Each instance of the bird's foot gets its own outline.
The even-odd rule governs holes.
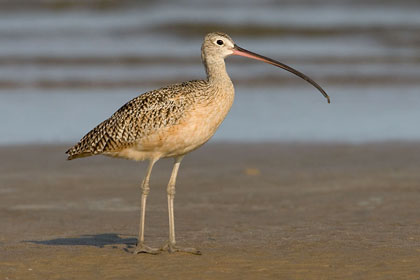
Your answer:
[[[201,255],[201,252],[198,250],[194,248],[185,248],[176,246],[176,245],[169,242],[168,242],[159,250],[163,251],[167,251],[170,253],[181,252],[190,253],[196,255]]]
[[[158,248],[153,248],[145,245],[141,243],[142,244],[137,244],[137,245],[134,251],[134,254],[146,253],[149,254],[158,254],[162,251]]]

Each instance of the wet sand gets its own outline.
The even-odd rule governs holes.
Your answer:
[[[204,253],[200,256],[184,254],[132,255],[138,228],[139,212],[140,182],[145,170],[145,164],[102,157],[65,161],[64,146],[34,146],[0,147],[0,279],[276,279],[420,279],[420,143],[376,143],[360,145],[336,144],[217,144],[211,143],[186,157],[180,169],[175,204],[176,232],[179,245],[198,247]],[[152,173],[150,198],[147,207],[146,244],[159,247],[167,240],[168,228],[165,190],[171,167],[171,160],[161,160]]]

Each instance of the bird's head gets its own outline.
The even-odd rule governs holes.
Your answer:
[[[234,42],[227,34],[219,32],[213,32],[206,35],[203,42],[202,47],[202,58],[206,60],[218,60],[223,59],[228,56],[233,54],[233,50],[235,46]]]

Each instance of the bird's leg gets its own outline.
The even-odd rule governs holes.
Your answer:
[[[137,244],[134,254],[144,253],[157,254],[159,253],[159,249],[152,248],[148,246],[144,245],[144,237],[145,219],[146,203],[147,197],[150,191],[149,182],[152,169],[154,165],[157,160],[151,159],[146,174],[146,175],[142,183],[141,190],[142,188],[141,203],[141,211],[138,241]]]
[[[183,156],[175,158],[175,161],[171,176],[168,184],[167,191],[168,206],[169,228],[169,239],[168,243],[163,246],[161,250],[167,251],[171,253],[176,252],[186,252],[194,254],[201,254],[200,251],[194,248],[183,248],[176,246],[175,235],[174,212],[174,205],[175,189],[176,179],[180,164],[182,160]]]

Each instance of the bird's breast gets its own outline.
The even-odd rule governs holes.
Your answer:
[[[232,87],[232,90],[227,90],[219,91],[196,102],[189,109],[185,111],[183,116],[179,123],[158,131],[146,137],[140,141],[138,147],[144,151],[148,151],[158,153],[160,157],[171,157],[185,154],[199,147],[209,140],[214,134],[228,113],[233,103],[234,97],[234,91]]]

